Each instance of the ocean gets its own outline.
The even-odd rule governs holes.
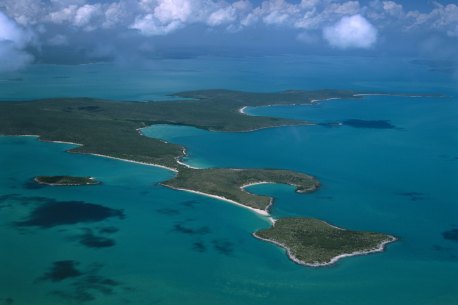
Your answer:
[[[338,88],[369,92],[406,93],[440,93],[443,97],[367,96],[362,99],[325,101],[312,105],[247,108],[246,114],[302,119],[320,123],[314,126],[283,127],[240,133],[217,133],[184,126],[157,125],[143,129],[145,135],[184,145],[189,153],[185,162],[196,167],[281,168],[312,174],[321,181],[321,188],[312,194],[299,194],[286,185],[260,185],[249,187],[250,191],[275,197],[272,217],[296,216],[315,217],[348,229],[377,231],[394,235],[400,239],[382,253],[346,258],[329,267],[315,268],[300,266],[289,260],[282,249],[252,237],[252,232],[271,225],[266,219],[250,211],[222,201],[162,187],[159,183],[173,176],[169,170],[87,155],[65,153],[74,145],[42,142],[33,137],[0,137],[0,239],[1,243],[0,304],[223,304],[310,304],[375,305],[394,304],[445,305],[458,304],[458,148],[458,76],[407,58],[333,57],[285,55],[266,57],[203,57],[152,61],[140,66],[127,67],[114,64],[94,64],[73,66],[35,65],[23,71],[0,75],[0,101],[82,96],[131,101],[174,100],[169,94],[185,90],[217,88],[263,92],[296,89]],[[101,220],[63,224],[51,216],[54,225],[28,226],[23,222],[36,207],[41,206],[84,206],[90,211],[107,212]],[[96,186],[78,187],[37,187],[30,180],[37,175],[66,175],[93,176],[104,183]]]

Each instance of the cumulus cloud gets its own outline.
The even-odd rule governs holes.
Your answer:
[[[157,0],[153,1],[149,0],[142,0],[140,6],[146,14],[141,14],[136,17],[134,22],[130,26],[130,28],[138,30],[143,34],[148,36],[159,35],[164,35],[190,24],[205,21],[201,14],[205,14],[213,4],[212,2],[205,3],[200,0]]]
[[[227,24],[233,22],[236,18],[236,13],[235,8],[231,7],[225,7],[227,8],[222,8],[215,11],[209,15],[207,23],[211,26],[217,26],[223,24]]]
[[[153,36],[165,36],[180,30],[198,24],[191,31],[203,33],[206,28],[216,32],[240,32],[247,29],[250,36],[256,33],[263,34],[273,28],[291,32],[298,43],[317,45],[326,42],[337,49],[368,48],[375,44],[379,31],[386,41],[392,33],[415,36],[426,35],[448,36],[449,40],[458,38],[458,6],[455,1],[447,0],[450,4],[431,3],[431,8],[420,11],[409,10],[401,4],[400,0],[262,0],[20,0],[0,0],[0,12],[4,12],[3,23],[7,15],[8,24],[13,24],[14,31],[9,26],[10,32],[19,31],[22,43],[1,40],[2,54],[22,55],[24,63],[31,58],[25,50],[31,39],[25,28],[32,29],[43,45],[72,47],[73,43],[85,44],[84,48],[92,49],[99,38],[109,44],[115,44],[116,40],[131,39],[141,43],[145,41],[155,41]],[[166,41],[162,37],[159,41]]]
[[[22,29],[19,25],[9,18],[2,12],[0,10],[0,71],[7,71],[21,68],[33,61],[33,57],[24,50],[32,40],[32,35],[28,32]]]
[[[356,15],[343,17],[342,19],[332,26],[325,27],[323,31],[323,36],[330,45],[341,49],[356,48],[369,48],[374,45],[377,39],[377,32],[376,28],[363,17],[358,14]]]

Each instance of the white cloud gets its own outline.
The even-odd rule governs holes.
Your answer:
[[[165,24],[175,22],[180,22],[184,23],[188,20],[191,15],[192,9],[192,3],[188,0],[158,0],[158,5],[154,10],[154,15],[161,23]]]
[[[65,22],[70,22],[73,20],[77,10],[78,10],[78,6],[74,5],[70,5],[59,10],[50,12],[46,19],[52,23],[61,24]]]
[[[363,17],[358,14],[348,17],[344,17],[334,25],[332,26],[325,27],[323,31],[323,36],[330,45],[341,49],[354,48],[370,48],[377,41],[377,32],[376,28]]]
[[[201,0],[142,0],[140,4],[140,9],[147,14],[140,14],[136,16],[134,21],[130,24],[129,28],[139,30],[142,34],[150,36],[155,35],[164,35],[190,24],[197,23],[205,23],[210,13],[217,7],[215,3],[211,1]]]
[[[383,1],[383,8],[385,12],[389,15],[399,17],[403,16],[403,6],[393,1]]]
[[[148,36],[159,35],[165,35],[169,33],[174,31],[183,26],[182,22],[177,21],[173,21],[166,24],[162,24],[153,14],[148,14],[142,17],[138,17],[135,21],[130,27],[131,29],[135,29],[144,35]]]
[[[125,24],[131,21],[131,19],[134,14],[134,12],[130,9],[129,4],[123,1],[124,2],[115,2],[108,5],[104,12],[104,20],[102,24],[102,28],[111,28],[121,24]]]
[[[298,41],[309,44],[322,42],[321,34],[330,45],[339,48],[368,48],[376,43],[378,30],[385,37],[391,32],[396,31],[434,33],[441,33],[455,39],[458,35],[458,6],[454,0],[448,0],[449,4],[445,5],[435,2],[429,11],[409,11],[402,5],[400,0],[296,0],[167,0],[0,0],[0,10],[18,25],[31,28],[40,36],[43,43],[57,45],[67,43],[63,37],[68,37],[68,31],[77,32],[113,29],[121,35],[127,36],[136,34],[125,30],[132,29],[137,30],[138,34],[147,36],[166,35],[196,23],[209,28],[219,27],[229,32],[240,31],[249,27],[260,29],[275,27],[290,29],[296,36]]]
[[[33,61],[33,57],[24,50],[32,40],[32,35],[28,32],[24,30],[16,23],[0,11],[0,71],[7,71],[21,68]]]
[[[227,24],[233,22],[236,18],[236,11],[234,7],[228,6],[229,7],[219,9],[210,14],[208,18],[207,23],[211,26],[217,26],[223,24]]]
[[[25,26],[25,25],[34,24],[39,21],[39,17],[43,14],[43,11],[45,6],[42,0],[2,0],[0,4],[0,9],[4,11],[7,15],[14,19],[18,24]]]
[[[420,28],[428,31],[432,30],[440,32],[445,33],[450,36],[458,36],[458,5],[454,4],[443,5],[439,3],[435,2],[435,8],[428,13],[421,13],[417,11],[409,11],[406,15],[410,23],[405,26],[406,30],[418,29]]]
[[[81,27],[88,26],[92,19],[97,16],[101,14],[100,9],[100,4],[90,5],[91,4],[86,4],[77,9],[76,13],[74,17],[74,24]]]

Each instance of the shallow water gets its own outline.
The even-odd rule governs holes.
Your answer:
[[[86,91],[88,96],[108,98],[142,100],[186,89],[221,87],[249,90],[334,87],[352,89],[415,92],[445,92],[447,98],[367,97],[361,100],[333,100],[310,106],[295,106],[248,108],[247,113],[309,120],[318,123],[338,122],[353,119],[369,121],[387,120],[397,128],[368,128],[311,126],[274,128],[245,133],[213,133],[189,127],[159,125],[144,129],[144,133],[186,146],[189,153],[186,163],[200,167],[256,167],[285,168],[312,174],[322,182],[321,190],[307,195],[294,193],[292,187],[279,185],[262,185],[250,187],[250,191],[274,196],[276,202],[271,213],[276,217],[295,215],[317,217],[344,228],[379,231],[396,235],[401,240],[390,245],[384,253],[346,259],[326,268],[307,268],[292,263],[280,248],[253,238],[251,232],[270,225],[265,219],[245,209],[209,198],[164,188],[158,184],[174,175],[163,169],[92,156],[65,153],[72,145],[41,142],[32,137],[0,137],[0,227],[2,271],[0,275],[0,305],[14,299],[14,304],[211,304],[456,304],[458,299],[458,241],[442,237],[444,232],[458,228],[458,104],[455,80],[451,76],[428,72],[425,67],[411,64],[405,59],[392,60],[399,64],[378,64],[369,58],[335,59],[284,56],[276,58],[198,59],[162,63],[146,71],[132,69],[123,73],[127,80],[121,84],[115,82],[114,71],[122,72],[121,68],[108,65],[61,67],[38,66],[20,73],[23,82],[1,90],[2,100],[79,94],[88,73],[95,75]],[[82,216],[78,224],[65,224],[51,227],[19,226],[17,222],[26,220],[34,210],[51,202],[67,203],[76,201],[122,212],[125,217],[108,217],[94,221]],[[29,180],[35,176],[59,174],[92,176],[102,181],[103,185],[78,187],[35,187]],[[69,268],[53,282],[53,264],[60,261],[72,261]],[[90,247],[82,242],[89,232],[103,241]],[[170,76],[167,84],[155,82],[161,74]],[[359,72],[343,78],[350,64]],[[53,83],[53,75],[71,75]],[[44,73],[50,77],[37,80]]]

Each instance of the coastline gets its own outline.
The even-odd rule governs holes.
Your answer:
[[[245,106],[239,109],[238,112],[243,114],[246,115],[250,115],[245,112],[246,108],[250,107],[254,108],[265,107],[286,106],[298,106],[311,105],[316,104],[322,101],[326,101],[333,100],[344,99],[341,97],[329,97],[331,98],[319,99],[314,99],[301,103],[281,104],[272,104],[257,106]],[[353,94],[352,98],[353,97],[356,97],[361,96],[357,94]],[[361,94],[362,97],[364,95],[362,94]],[[316,124],[311,124],[314,125]]]
[[[177,163],[187,168],[194,169],[200,169],[202,168],[195,167],[187,164],[180,160],[184,157],[186,157],[187,154],[186,149],[185,147],[182,147],[182,152],[183,156],[176,157],[175,159]]]
[[[134,161],[132,160],[119,158],[105,155],[94,153],[83,153],[86,154],[93,155],[95,156],[107,158],[132,163],[144,165],[157,167],[165,169],[178,173],[178,171],[177,169],[154,163],[150,163],[138,161]]]
[[[275,223],[275,219],[269,214],[268,210],[273,203],[273,200],[271,199],[269,204],[265,210],[258,209],[247,206],[233,200],[228,199],[224,197],[219,196],[192,190],[172,187],[161,183],[161,185],[165,186],[169,188],[193,193],[217,199],[231,203],[236,205],[250,210],[263,217],[267,217],[269,221],[273,224]],[[94,155],[94,156],[112,159],[126,162],[133,163],[150,166],[153,166],[169,170],[178,173],[177,169],[157,164],[131,160],[114,157],[101,154],[93,153],[83,153],[82,154]],[[40,135],[10,135],[13,136],[24,136],[37,137],[40,141],[53,143],[64,144],[71,144],[80,146],[84,146],[82,144],[60,141],[44,140],[40,139]],[[246,185],[242,185],[241,188],[242,189],[251,185],[266,183],[272,183],[270,182],[266,182],[261,182],[251,183]],[[181,162],[181,163],[177,161],[178,163],[186,167],[190,168],[199,169],[190,166]],[[186,150],[183,146],[183,154],[186,155]]]
[[[245,188],[256,185],[265,184],[273,184],[276,182],[264,181],[258,181],[260,182],[256,182],[244,184],[241,187],[240,185],[240,189],[244,190]]]
[[[36,177],[32,180],[38,184],[42,185],[55,186],[84,186],[97,185],[101,184],[101,181],[96,181],[97,180],[93,177],[88,178],[92,181],[94,181],[96,182],[90,183],[78,184],[74,184],[56,183],[49,183],[43,182],[37,179],[37,177]]]
[[[286,124],[270,126],[262,127],[246,130],[231,130],[227,131],[221,130],[208,129],[209,132],[230,133],[242,133],[258,131],[260,130],[272,128],[286,127],[303,126],[314,126],[319,124],[304,121],[300,121],[296,124]]]
[[[245,112],[246,108],[250,107],[254,108],[263,107],[288,106],[294,106],[313,105],[323,101],[336,100],[341,99],[362,97],[369,96],[381,96],[404,97],[415,98],[428,97],[423,95],[410,95],[383,93],[355,93],[350,97],[344,97],[346,98],[338,97],[333,97],[322,99],[313,99],[303,103],[281,104],[272,104],[260,106],[245,106],[238,109],[238,112],[244,115],[250,115]],[[309,125],[317,125],[312,123]],[[259,129],[249,130],[254,131]],[[275,126],[278,127],[284,127],[282,126]],[[289,126],[288,124],[284,126]]]
[[[380,93],[356,93],[358,94],[354,94],[354,96],[389,96],[398,97],[402,97],[417,98],[426,97],[428,96],[420,95],[408,95],[398,94]]]
[[[101,154],[94,153],[80,152],[76,152],[79,154],[83,154],[92,155],[100,157],[112,159],[126,162],[139,164],[144,165],[157,167],[169,170],[174,172],[177,173],[178,171],[177,169],[158,164],[131,160],[114,157]],[[30,137],[34,137],[38,138],[37,140],[44,142],[62,144],[69,144],[79,146],[85,146],[82,144],[72,142],[68,142],[55,140],[46,140],[39,138],[42,136],[36,135],[4,135],[7,136]]]
[[[236,205],[250,210],[258,214],[259,215],[271,218],[269,213],[265,210],[258,209],[244,205],[240,203],[230,199],[221,196],[205,193],[198,191],[170,186],[165,184],[161,184],[169,188],[177,190],[184,191],[197,194],[227,202],[231,203]]]
[[[274,240],[264,238],[260,237],[255,232],[251,234],[256,238],[276,245],[284,249],[287,253],[289,259],[296,263],[300,265],[311,267],[320,267],[332,265],[339,261],[341,258],[363,255],[367,255],[375,253],[384,251],[386,245],[397,240],[397,238],[391,235],[388,235],[388,239],[383,241],[374,248],[366,250],[361,251],[357,251],[350,253],[346,253],[338,255],[330,259],[329,261],[321,263],[307,263],[299,259],[293,255],[290,248],[283,244]]]
[[[275,182],[263,181],[258,181],[260,182],[256,182],[244,184],[241,187],[240,185],[240,189],[246,192],[245,188],[248,187],[256,185],[265,184],[275,184]],[[270,198],[270,201],[268,205],[266,206],[265,210],[268,214],[273,225],[274,223],[275,225],[275,219],[271,217],[269,212],[268,212],[273,204],[273,198]]]

